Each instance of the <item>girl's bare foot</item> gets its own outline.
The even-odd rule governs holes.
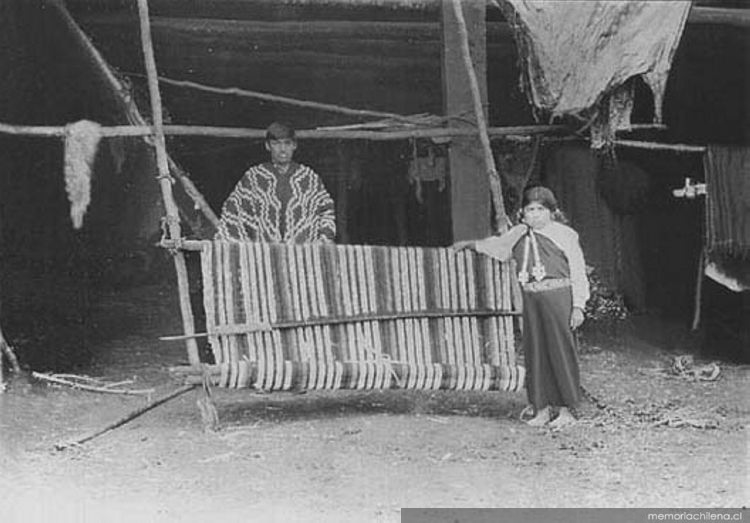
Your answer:
[[[562,428],[576,423],[576,419],[567,407],[560,408],[558,417],[548,425],[552,428]]]
[[[529,426],[539,427],[543,426],[549,422],[550,418],[550,411],[549,407],[545,407],[538,411],[535,416],[526,422]]]

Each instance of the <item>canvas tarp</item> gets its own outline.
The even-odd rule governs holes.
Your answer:
[[[632,77],[640,76],[653,91],[656,122],[661,120],[661,109],[668,73],[691,6],[691,1],[591,1],[505,0],[504,9],[507,17],[513,27],[522,61],[522,82],[532,105],[553,117],[572,114],[591,119],[596,113],[606,122],[612,121],[614,125],[629,125],[629,111],[632,106],[632,97],[625,83]]]

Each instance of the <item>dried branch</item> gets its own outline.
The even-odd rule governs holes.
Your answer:
[[[154,392],[154,388],[148,389],[134,390],[120,389],[114,387],[120,384],[105,384],[97,385],[82,383],[82,381],[88,381],[91,383],[92,378],[85,377],[85,376],[65,375],[65,378],[60,375],[32,372],[32,377],[47,382],[63,385],[82,390],[93,392],[128,395],[150,395]],[[95,383],[102,383],[94,380]]]
[[[185,385],[167,395],[152,401],[146,405],[135,410],[116,421],[88,435],[79,438],[73,441],[66,443],[59,443],[55,445],[56,450],[64,450],[79,446],[109,431],[119,427],[150,410],[176,397],[194,389],[198,385]]]

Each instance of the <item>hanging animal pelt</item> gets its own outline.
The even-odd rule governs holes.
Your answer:
[[[66,126],[64,170],[66,191],[71,205],[70,213],[74,228],[81,229],[83,222],[83,218],[90,202],[91,182],[92,169],[101,135],[101,127],[98,123],[86,120],[82,120]]]

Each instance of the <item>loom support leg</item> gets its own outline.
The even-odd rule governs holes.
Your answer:
[[[8,362],[13,372],[18,375],[22,372],[16,356],[11,346],[7,342],[4,337],[0,327],[0,393],[4,392],[6,387],[5,380],[4,358]]]
[[[701,316],[702,290],[703,284],[703,280],[706,263],[706,252],[704,248],[701,252],[699,257],[697,274],[696,279],[696,288],[694,302],[694,312],[692,326],[692,331],[698,331]]]
[[[169,234],[169,239],[178,241],[182,239],[179,212],[172,190],[172,180],[169,167],[169,158],[167,154],[163,124],[162,102],[158,84],[158,76],[154,55],[149,14],[148,0],[138,0],[138,7],[142,48],[147,76],[153,120],[153,139],[156,155],[158,171],[157,179],[160,186],[166,215],[165,224]],[[178,250],[174,253],[174,260],[178,285],[180,306],[185,334],[190,335],[194,334],[194,320],[189,295],[187,272],[184,254]],[[189,337],[186,341],[188,357],[191,364],[198,364],[200,360],[196,340]]]
[[[220,423],[218,411],[213,400],[210,385],[210,378],[207,372],[204,371],[202,383],[202,392],[196,402],[200,412],[204,432],[217,432],[220,428]]]

